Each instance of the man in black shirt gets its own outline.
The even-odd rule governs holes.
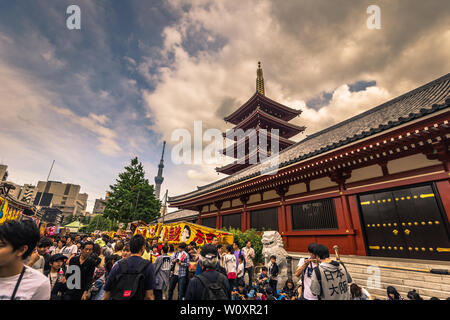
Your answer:
[[[91,285],[95,269],[99,262],[91,256],[93,252],[94,243],[90,241],[81,244],[81,254],[72,258],[68,265],[68,269],[66,273],[66,278],[67,280],[66,285],[67,287],[66,292],[63,298],[65,300],[86,300],[87,293]],[[77,281],[71,281],[71,275],[77,276],[80,275],[80,288],[73,288],[74,282],[76,285]],[[80,271],[79,274],[76,267],[78,267]]]
[[[128,270],[135,271],[146,261],[141,257],[145,250],[145,238],[141,235],[135,235],[130,241],[130,249],[131,255],[123,261],[127,264]],[[154,295],[155,281],[153,263],[148,263],[142,273],[144,276],[144,282],[145,300],[154,300]],[[120,263],[116,263],[109,274],[104,288],[105,292],[102,300],[111,300],[111,293],[116,287],[118,277],[121,273],[121,268]]]
[[[185,300],[204,300],[208,298],[206,298],[207,290],[203,281],[198,277],[201,276],[206,278],[207,282],[213,284],[218,282],[218,286],[223,289],[223,299],[231,300],[231,292],[228,280],[226,276],[216,270],[218,263],[218,254],[217,247],[211,244],[205,244],[202,249],[199,256],[199,262],[202,268],[203,272],[199,275],[194,277],[189,283],[186,293]]]

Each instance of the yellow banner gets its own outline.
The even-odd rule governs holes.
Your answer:
[[[177,244],[184,242],[188,244],[192,242],[195,242],[197,246],[203,246],[204,244],[211,243],[214,236],[218,237],[219,243],[226,244],[232,244],[234,240],[233,234],[219,230],[195,224],[189,223],[180,222],[178,223],[173,223],[161,226],[159,236],[159,242],[163,242],[167,238],[170,244]]]
[[[0,224],[2,224],[7,221],[12,220],[17,220],[20,216],[21,212],[20,210],[9,205],[9,204],[8,200],[0,197]]]
[[[43,237],[45,234],[47,223],[43,223],[45,222],[41,223],[39,229],[41,237]]]
[[[137,227],[134,234],[140,234],[148,239],[157,239],[160,243],[167,239],[169,244],[178,244],[182,242],[188,243],[195,242],[197,246],[201,246],[207,243],[211,243],[213,237],[216,236],[221,244],[232,244],[234,240],[233,234],[219,230],[191,223],[177,222],[178,223],[162,224],[160,223],[146,227]]]
[[[156,224],[146,227],[142,226],[141,227],[137,227],[134,233],[134,235],[139,234],[143,235],[144,237],[148,239],[157,238],[159,235],[161,227],[161,223]]]

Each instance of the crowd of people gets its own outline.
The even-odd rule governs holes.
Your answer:
[[[328,247],[320,244],[310,244],[308,248],[310,256],[299,261],[295,274],[300,280],[297,284],[291,279],[286,280],[281,290],[277,290],[279,269],[275,256],[271,256],[269,265],[262,267],[259,274],[255,274],[255,252],[249,240],[242,249],[238,243],[226,246],[218,243],[218,238],[213,238],[211,243],[198,248],[195,243],[180,243],[176,248],[166,240],[162,244],[155,240],[149,241],[139,234],[129,238],[110,237],[106,235],[91,237],[83,235],[42,237],[33,221],[10,221],[0,225],[0,300],[172,300],[176,291],[176,300],[373,300],[368,291],[354,283],[344,264],[330,259]],[[404,300],[394,287],[387,287],[387,300]],[[422,300],[414,289],[406,297],[411,300]]]

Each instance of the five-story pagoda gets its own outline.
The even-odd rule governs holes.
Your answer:
[[[296,143],[289,139],[305,130],[305,126],[297,126],[288,122],[301,114],[302,111],[290,108],[270,99],[265,96],[264,80],[260,62],[258,62],[256,85],[256,92],[250,99],[230,115],[224,118],[227,123],[231,123],[235,125],[233,129],[222,135],[233,141],[233,144],[222,150],[223,154],[238,159],[232,163],[216,169],[216,171],[222,173],[230,175],[248,167],[271,155],[271,141],[278,140],[278,152]],[[278,130],[278,135],[273,135],[273,129]],[[245,132],[245,134],[235,134],[239,132]]]

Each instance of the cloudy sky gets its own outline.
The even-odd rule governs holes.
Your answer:
[[[148,179],[153,183],[164,139],[167,143],[162,194],[168,188],[170,197],[187,192],[221,177],[214,170],[215,165],[175,165],[171,159],[171,150],[179,142],[170,140],[175,129],[193,130],[195,120],[203,121],[203,128],[230,129],[223,119],[254,94],[257,62],[261,60],[264,72],[266,96],[290,107],[303,110],[302,116],[292,122],[307,127],[306,132],[295,137],[296,142],[312,133],[348,118],[448,73],[450,69],[450,2],[446,0],[399,0],[395,1],[335,0],[229,0],[225,1],[187,0],[152,1],[148,0],[95,0],[0,1],[0,162],[9,165],[9,179],[18,184],[31,183],[46,179],[52,160],[56,160],[51,179],[80,185],[89,195],[88,211],[92,209],[94,199],[102,197],[126,164],[136,155],[143,162]],[[81,30],[68,30],[66,8],[74,3],[81,8]],[[370,4],[378,4],[381,10],[381,29],[368,30],[366,22],[370,15],[366,11]]]

